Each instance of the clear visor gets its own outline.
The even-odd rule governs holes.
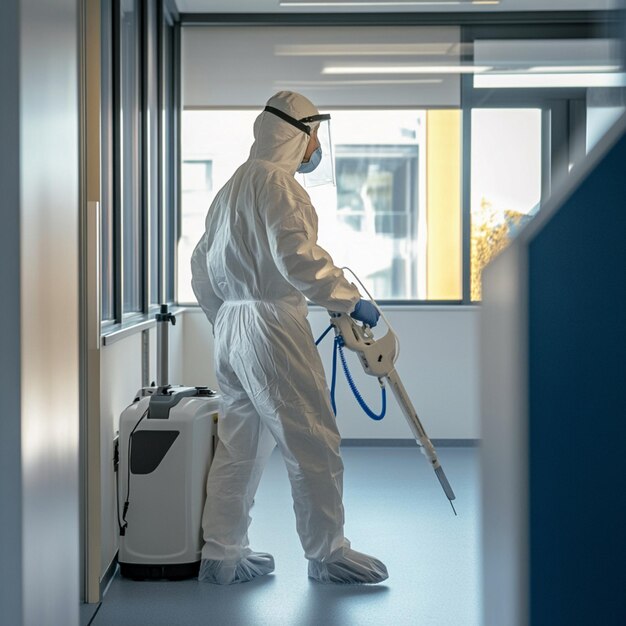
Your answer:
[[[317,137],[321,150],[321,160],[318,166],[312,172],[304,174],[300,174],[303,186],[308,187],[316,187],[328,184],[335,185],[335,179],[334,158],[331,140],[330,129],[330,119],[321,120],[317,129]]]

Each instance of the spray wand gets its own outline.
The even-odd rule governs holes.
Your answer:
[[[387,327],[387,332],[377,340],[369,327],[358,323],[347,314],[330,312],[330,322],[335,331],[339,345],[356,353],[366,374],[376,377],[383,389],[387,382],[400,407],[422,452],[435,472],[440,484],[456,516],[453,501],[456,497],[448,481],[432,443],[428,437],[395,367],[395,363],[399,355],[399,341],[383,312],[363,284],[350,268],[345,267],[341,269],[350,271],[379,312]],[[348,368],[344,363],[344,371]]]

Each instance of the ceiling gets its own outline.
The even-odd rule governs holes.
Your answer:
[[[467,13],[491,11],[503,12],[524,11],[554,11],[609,10],[614,9],[620,4],[620,0],[498,0],[482,0],[482,2],[472,2],[468,0],[431,0],[422,4],[417,0],[352,0],[319,0],[320,3],[325,1],[326,6],[281,6],[280,1],[292,4],[318,2],[318,0],[175,0],[180,13],[318,13],[353,12],[357,13],[384,12],[388,13],[401,12],[462,12]],[[359,2],[364,5],[375,3],[370,6],[360,6]]]

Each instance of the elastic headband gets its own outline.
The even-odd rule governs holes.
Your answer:
[[[270,106],[266,106],[263,110],[274,114],[290,124],[309,135],[311,131],[310,127],[306,125],[306,122],[325,121],[330,119],[330,114],[321,114],[309,116],[298,120],[292,117],[280,110]]]

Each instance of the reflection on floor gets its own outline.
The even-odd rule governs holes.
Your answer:
[[[194,580],[178,582],[135,582],[117,577],[113,582],[92,624],[98,626],[193,626],[197,625],[242,626],[365,626],[369,625],[460,626],[480,626],[479,469],[477,448],[441,448],[440,459],[457,496],[456,505],[459,516],[455,517],[433,473],[417,449],[404,447],[344,447],[346,533],[355,549],[375,555],[387,565],[391,577],[380,586],[330,586],[317,584],[307,578],[305,560],[296,534],[289,485],[282,460],[275,451],[264,475],[256,498],[250,535],[252,549],[273,553],[276,563],[275,573],[246,584],[222,587],[199,583]]]

